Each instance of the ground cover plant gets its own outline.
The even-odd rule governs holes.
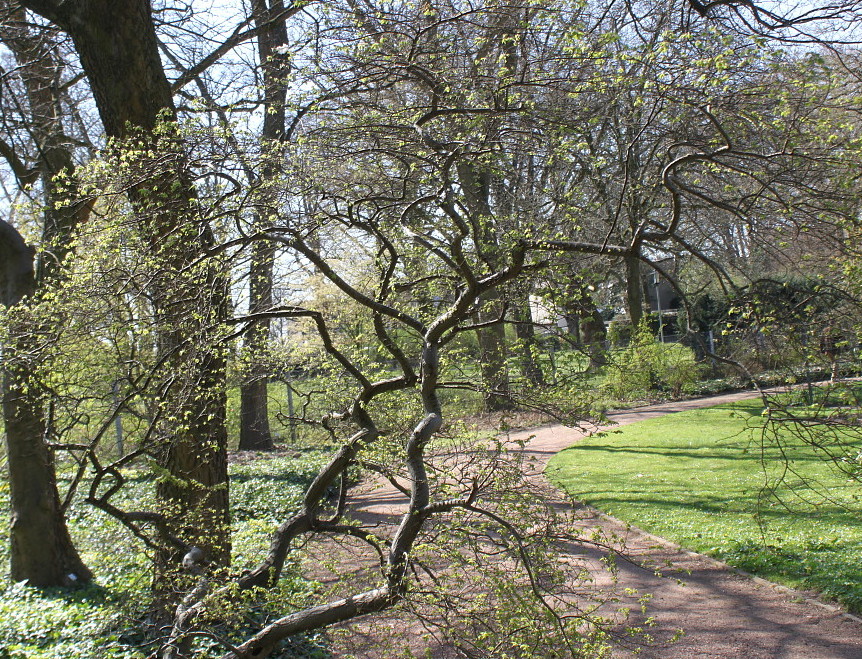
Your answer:
[[[147,599],[151,578],[146,548],[129,535],[117,521],[83,502],[73,505],[68,518],[70,530],[85,560],[99,571],[98,581],[79,589],[33,589],[22,583],[9,583],[8,543],[0,544],[0,624],[0,657],[7,659],[56,659],[100,657],[116,659],[138,659],[152,654],[151,641],[136,628],[144,612],[141,606]],[[300,447],[268,455],[238,454],[230,465],[233,532],[233,562],[236,567],[252,566],[258,558],[256,552],[275,520],[298,509],[305,489],[325,459],[326,445],[314,448]],[[255,594],[254,601],[243,614],[247,623],[236,625],[233,632],[266,623],[273,611],[296,605],[310,598],[317,585],[301,578],[292,566],[276,591]],[[130,468],[123,474],[128,480],[116,504],[132,508],[144,503],[153,476],[145,469]],[[317,635],[295,637],[273,656],[307,659],[320,659],[329,655]],[[220,656],[223,646],[203,636],[196,642],[196,657]],[[0,480],[0,533],[8,533],[8,483]],[[60,469],[61,486],[66,486],[72,471]]]
[[[670,415],[590,436],[552,459],[548,474],[571,495],[611,515],[695,551],[705,553],[757,575],[795,587],[812,588],[858,612],[862,610],[862,523],[858,514],[862,489],[855,477],[852,451],[862,448],[856,427],[846,426],[835,431],[845,450],[830,457],[830,446],[810,441],[791,424],[773,425],[770,414],[759,399]],[[814,405],[799,404],[806,392],[797,392],[782,410],[795,409],[800,418],[814,415],[825,408],[822,396]]]

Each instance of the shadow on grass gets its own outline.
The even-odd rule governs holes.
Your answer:
[[[841,603],[854,613],[862,613],[862,567],[858,559],[858,548],[855,543],[814,541],[802,543],[787,543],[780,546],[745,539],[727,549],[716,553],[716,557],[733,566],[769,579],[786,581],[799,587],[814,589],[827,598]]]
[[[803,451],[804,447],[786,447],[780,449],[765,440],[762,445],[756,441],[735,444],[727,444],[699,449],[687,448],[683,449],[659,445],[596,445],[588,443],[579,443],[560,451],[558,455],[575,455],[579,453],[594,454],[660,456],[668,459],[681,458],[696,460],[710,460],[745,463],[751,462],[753,458],[759,462],[762,458],[753,456],[753,452],[763,451],[762,459],[768,461],[778,456],[787,457],[790,461],[817,464],[825,462],[823,456],[810,451]]]
[[[701,460],[708,459],[734,461],[751,461],[751,456],[739,448],[739,455],[732,455],[722,452],[716,452],[711,449],[695,450],[686,450],[676,449],[660,446],[596,446],[584,443],[567,448],[559,453],[564,454],[591,453],[627,454],[636,455],[656,455],[668,458],[679,457]]]

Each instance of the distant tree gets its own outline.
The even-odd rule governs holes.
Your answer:
[[[258,33],[256,40],[263,91],[263,115],[261,133],[263,159],[260,175],[260,184],[266,197],[266,189],[281,172],[282,148],[286,133],[286,115],[287,77],[290,69],[285,51],[288,47],[287,14],[283,0],[255,0],[252,4],[252,12]],[[266,351],[270,337],[271,319],[264,316],[245,333],[244,348],[250,357],[247,378],[241,388],[240,435],[238,448],[246,450],[272,450],[273,440],[269,425],[267,374],[265,365],[255,363]],[[275,244],[264,241],[253,242],[249,276],[249,309],[251,314],[264,311],[273,305],[273,272],[275,256]],[[270,200],[256,209],[256,227],[263,228],[275,213],[274,202]]]

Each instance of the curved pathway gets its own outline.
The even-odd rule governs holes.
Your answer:
[[[650,631],[656,643],[641,649],[637,656],[655,659],[862,659],[862,620],[818,600],[810,594],[792,590],[742,574],[711,558],[691,552],[593,510],[585,509],[585,525],[598,526],[625,538],[629,556],[635,559],[632,564],[620,563],[619,585],[652,595],[647,614],[656,617],[656,626]],[[530,439],[526,448],[542,469],[553,455],[576,442],[589,431],[553,425],[513,434],[512,439]],[[685,410],[711,406],[757,396],[755,392],[743,392],[631,409],[607,414],[615,427]],[[381,486],[361,497],[356,509],[359,514],[393,518],[394,507],[402,497],[393,487]],[[352,634],[367,641],[357,656],[389,658],[389,653],[373,650],[376,624],[404,626],[404,621],[385,620],[351,625]],[[454,656],[444,647],[426,643],[423,648],[416,638],[408,645],[421,656],[442,657]],[[640,567],[639,563],[673,566],[658,577],[652,569]],[[668,641],[678,629],[684,629],[685,635],[674,643]],[[632,656],[625,650],[617,650],[616,657]]]

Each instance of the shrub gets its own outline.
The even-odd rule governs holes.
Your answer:
[[[696,363],[693,351],[689,348],[676,343],[658,344],[645,321],[636,330],[629,345],[614,355],[614,362],[609,368],[604,387],[611,396],[624,400],[629,400],[645,396],[652,392],[667,392],[676,399],[686,390],[690,390],[695,384],[700,376],[701,366]]]

